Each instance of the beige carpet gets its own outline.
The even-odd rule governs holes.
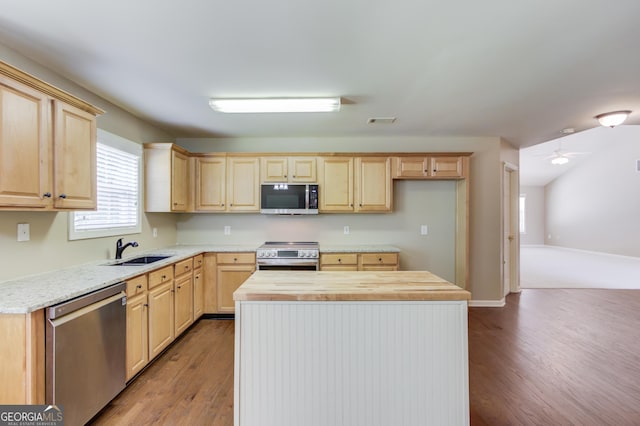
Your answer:
[[[640,289],[640,258],[621,256],[567,249],[550,246],[521,246],[520,255],[521,278],[520,283],[521,288],[581,288]]]

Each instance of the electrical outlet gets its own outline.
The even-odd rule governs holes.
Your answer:
[[[153,227],[155,228],[152,228],[152,232],[153,238],[157,238],[158,234],[158,232],[157,228]]]
[[[421,225],[420,230],[420,234],[423,235],[427,235],[428,233],[428,229],[427,225]]]
[[[231,233],[231,227],[229,226],[224,226],[224,235],[230,235]]]
[[[17,241],[20,242],[29,241],[30,239],[30,225],[27,223],[17,224]]]
[[[343,229],[344,235],[349,235],[350,233],[350,228],[348,225],[346,227],[345,225]]]

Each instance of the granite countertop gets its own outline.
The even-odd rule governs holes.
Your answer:
[[[166,259],[146,265],[126,266],[111,266],[115,261],[106,259],[21,278],[0,282],[0,314],[24,314],[74,298],[162,267],[204,252],[255,252],[257,247],[253,245],[178,245],[161,249],[136,254],[125,258],[149,255],[170,255]]]
[[[387,252],[394,253],[399,253],[400,249],[394,246],[388,245],[344,245],[320,244],[320,253],[379,253]]]
[[[123,258],[137,257],[147,255],[170,255],[166,259],[146,265],[126,266],[109,266],[116,261],[105,259],[48,272],[0,282],[0,314],[23,314],[32,312],[109,286],[201,253],[210,252],[255,252],[259,245],[178,245],[140,253]],[[359,245],[337,246],[320,244],[320,253],[341,252],[400,252],[398,248],[386,245]]]
[[[419,301],[470,300],[469,292],[427,271],[303,271],[257,271],[242,284],[234,293],[234,300],[241,301]]]

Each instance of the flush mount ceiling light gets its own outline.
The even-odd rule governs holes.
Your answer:
[[[210,99],[209,104],[212,109],[219,112],[228,113],[272,113],[295,112],[335,112],[340,111],[341,103],[340,97],[334,97],[330,98],[259,98],[251,99],[247,98],[239,99]]]
[[[599,121],[599,123],[603,126],[611,127],[612,128],[623,123],[631,112],[630,110],[623,110],[621,111],[617,111],[600,114],[594,117]]]

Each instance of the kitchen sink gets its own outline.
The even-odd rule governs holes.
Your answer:
[[[109,264],[112,266],[130,266],[151,264],[152,263],[172,257],[168,255],[159,255],[157,256],[142,256],[125,260]]]

